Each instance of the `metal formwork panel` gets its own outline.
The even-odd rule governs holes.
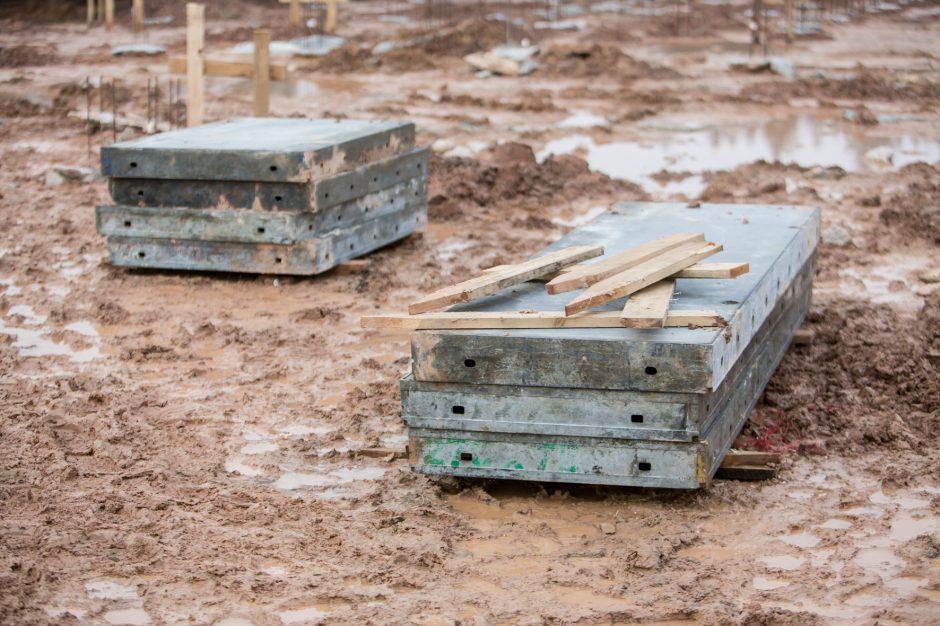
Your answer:
[[[408,236],[426,221],[426,207],[405,207],[399,211],[331,230],[314,239],[302,240],[287,244],[171,238],[109,236],[107,240],[111,263],[118,266],[148,268],[303,275],[311,275],[324,272],[342,262],[365,254]]]
[[[115,178],[150,178],[180,180],[214,180],[305,183],[328,178],[374,161],[394,156],[413,148],[415,131],[411,122],[354,120],[313,120],[286,118],[242,118],[167,132],[103,147],[101,152],[102,174]]]
[[[730,374],[716,391],[696,394],[508,385],[481,385],[417,382],[409,374],[401,382],[402,418],[412,428],[632,439],[686,441],[698,439],[717,415],[717,411],[747,370],[757,367],[755,355],[762,354],[768,344],[773,346],[789,342],[795,324],[802,320],[808,305],[815,262],[813,257],[805,264],[800,273],[778,300],[774,310],[755,335]]]
[[[426,214],[426,180],[417,178],[334,206],[321,212],[291,211],[271,211],[244,209],[200,209],[172,207],[126,206],[100,206],[95,210],[98,233],[107,236],[172,239],[288,244],[322,237],[326,234],[410,210]]]
[[[678,203],[629,203],[620,205],[547,248],[545,252],[572,245],[603,244],[608,255],[677,231],[703,231],[708,239],[724,244],[724,251],[709,260],[749,261],[751,272],[733,280],[677,280],[681,308],[716,310],[729,321],[729,328],[594,329],[463,330],[417,331],[412,338],[413,376],[417,381],[696,393],[717,389],[771,312],[780,297],[814,253],[819,233],[819,209],[772,205],[703,205],[694,209]],[[477,301],[452,307],[453,311],[560,310],[573,294],[549,295],[539,283],[525,283]],[[609,310],[622,309],[623,299],[599,308]]]
[[[424,148],[413,148],[401,154],[361,165],[350,171],[312,182],[272,182],[233,180],[211,180],[143,178],[109,178],[109,189],[113,200],[117,205],[160,207],[180,207],[204,209],[244,209],[274,211],[320,211],[386,190],[399,187],[402,183],[427,178],[428,151]]]
[[[485,430],[465,430],[457,426],[450,428],[409,427],[409,460],[415,470],[425,474],[556,482],[666,488],[696,489],[709,483],[785,353],[795,332],[808,312],[811,292],[807,284],[797,295],[795,285],[787,312],[756,351],[749,354],[743,367],[736,370],[729,394],[715,411],[700,439],[689,441],[663,441],[645,437],[627,438],[605,434],[593,437],[558,434],[547,432],[493,432]]]

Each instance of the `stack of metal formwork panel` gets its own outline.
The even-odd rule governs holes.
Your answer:
[[[648,487],[697,488],[708,484],[785,352],[809,308],[819,228],[819,210],[792,206],[704,205],[692,209],[683,204],[623,203],[549,247],[545,252],[574,245],[602,244],[609,255],[677,231],[703,231],[709,240],[724,244],[724,252],[712,259],[749,262],[751,272],[732,280],[677,280],[677,299],[669,309],[718,310],[729,325],[722,328],[627,328],[447,330],[422,330],[412,334],[412,373],[401,381],[402,415],[408,426],[410,462],[417,471],[429,474]],[[453,311],[560,310],[571,294],[548,295],[541,283],[524,283],[475,302],[454,306]],[[601,307],[610,311],[623,307],[623,299]]]
[[[114,205],[96,207],[98,232],[107,237],[111,263],[119,266],[310,275],[318,273],[407,236],[427,219],[427,149],[415,148],[415,129],[412,123],[381,121],[248,118],[204,125],[102,147],[102,173],[107,176]]]

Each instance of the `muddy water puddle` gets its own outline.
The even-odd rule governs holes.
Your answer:
[[[885,171],[919,161],[933,163],[940,159],[940,141],[929,135],[904,135],[888,138],[872,137],[835,120],[806,115],[795,115],[784,119],[739,124],[711,125],[690,121],[652,120],[639,127],[640,136],[636,140],[599,143],[589,134],[577,133],[549,141],[538,154],[540,161],[552,154],[581,152],[592,169],[616,178],[636,182],[657,199],[677,196],[696,197],[706,188],[703,172],[731,170],[739,166],[761,160],[810,167],[840,167],[849,172]],[[583,114],[577,119],[592,119]]]

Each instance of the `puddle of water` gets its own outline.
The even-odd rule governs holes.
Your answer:
[[[774,556],[768,556],[759,558],[760,561],[766,564],[769,568],[790,571],[796,570],[800,568],[804,562],[804,558],[795,557],[787,555],[776,555]]]
[[[334,431],[332,428],[324,426],[311,426],[300,424],[288,424],[278,428],[278,432],[291,436],[317,435],[320,436],[328,434]]]
[[[893,540],[899,542],[905,542],[924,534],[929,534],[938,527],[938,519],[932,516],[921,516],[915,517],[912,513],[904,512],[898,514],[892,519],[889,537]]]
[[[27,325],[40,325],[46,321],[47,317],[38,315],[29,305],[20,304],[12,306],[8,309],[7,316],[9,317],[18,316],[23,318],[23,323]]]
[[[130,608],[126,609],[118,609],[107,611],[104,615],[105,622],[117,626],[123,625],[130,626],[144,626],[151,623],[151,619],[148,613],[144,609],[138,608]]]
[[[19,357],[67,356],[72,362],[82,363],[102,357],[99,348],[100,337],[94,327],[88,322],[74,322],[66,326],[64,330],[69,330],[94,339],[95,346],[81,350],[76,350],[64,343],[57,342],[46,336],[52,331],[43,325],[47,317],[36,313],[28,304],[17,304],[8,308],[7,317],[19,317],[23,319],[23,324],[34,328],[25,328],[8,325],[4,318],[0,318],[0,334],[14,337],[14,346],[19,350]],[[6,285],[5,295],[12,295],[22,293],[9,281],[0,281],[0,285]]]
[[[848,529],[852,527],[852,523],[846,520],[842,520],[837,518],[830,518],[823,523],[818,525],[818,527],[826,529],[839,530],[844,530]]]
[[[756,589],[762,591],[768,591],[788,586],[790,582],[780,579],[758,576],[752,580],[752,586]]]
[[[563,128],[588,128],[608,125],[607,119],[587,111],[575,111],[570,116],[558,123],[558,127]]]
[[[891,550],[883,548],[871,548],[862,550],[852,560],[866,570],[873,571],[884,577],[888,574],[887,569],[896,570],[901,568],[905,565],[905,561],[893,553]]]
[[[261,476],[265,473],[262,469],[248,465],[236,459],[227,459],[224,468],[227,473],[238,473],[244,476],[251,477]]]
[[[108,580],[88,581],[85,586],[86,594],[90,599],[125,600],[135,600],[139,598],[136,590],[128,586]]]
[[[276,451],[280,448],[276,443],[263,441],[246,444],[240,451],[241,454],[250,455],[255,455]]]
[[[227,617],[213,623],[213,626],[255,626],[255,624],[249,620],[245,618],[237,617]]]
[[[329,612],[315,606],[305,608],[282,611],[277,613],[283,623],[287,625],[292,624],[298,624],[318,621],[329,615]]]
[[[813,548],[820,542],[820,538],[814,535],[807,533],[798,533],[778,538],[783,542],[789,545],[800,548]]]
[[[647,125],[646,131],[653,135],[638,140],[597,144],[590,136],[577,134],[551,141],[537,155],[540,162],[552,154],[563,154],[583,150],[590,168],[610,176],[638,183],[649,193],[659,197],[681,194],[691,198],[704,190],[705,184],[700,174],[706,171],[731,170],[741,165],[761,160],[795,164],[806,167],[819,166],[823,167],[838,166],[850,172],[864,172],[888,167],[899,168],[916,161],[934,162],[940,159],[940,141],[927,135],[875,139],[848,132],[842,126],[808,115],[799,115],[788,118],[747,125],[707,127],[695,124],[668,125],[669,132],[660,124]],[[686,178],[661,182],[652,177],[663,170],[690,174]],[[864,156],[875,147],[878,154],[889,159],[882,167]]]
[[[331,471],[317,474],[285,471],[280,476],[273,484],[276,488],[290,491],[306,487],[322,487],[331,486],[364,480],[376,480],[386,473],[385,468],[373,467],[364,467],[360,468],[341,468]]]

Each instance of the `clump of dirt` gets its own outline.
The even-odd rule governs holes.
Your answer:
[[[403,33],[393,41],[394,47],[381,54],[373,54],[371,46],[367,47],[356,44],[349,44],[332,51],[317,62],[317,70],[332,72],[342,72],[366,69],[385,69],[397,71],[418,71],[439,67],[442,62],[491,48],[505,40],[505,26],[500,22],[482,19],[468,19],[448,28],[433,30],[413,30]]]
[[[747,86],[740,92],[742,97],[747,100],[769,103],[791,98],[840,99],[847,100],[888,101],[910,100],[915,101],[927,101],[940,99],[940,84],[926,79],[908,80],[898,78],[887,72],[862,69],[855,76],[845,79],[831,79],[823,77],[805,78],[792,81],[772,81]]]
[[[616,193],[639,199],[647,197],[641,188],[629,182],[614,180],[603,174],[592,172],[584,160],[573,155],[551,156],[542,163],[537,162],[532,148],[526,144],[510,142],[496,147],[481,160],[466,158],[443,158],[432,156],[430,168],[431,185],[429,207],[430,219],[447,219],[457,217],[474,207],[491,206],[498,203],[500,207],[514,207],[532,210],[554,201],[570,201],[583,196],[598,196]]]
[[[615,45],[599,43],[576,42],[554,44],[539,56],[540,70],[548,74],[582,78],[603,75],[617,75],[623,80],[634,80],[642,78],[671,79],[681,75],[671,69],[637,60],[624,53]]]
[[[904,237],[916,237],[940,244],[940,168],[922,163],[905,166],[900,172],[900,176],[912,176],[916,179],[907,185],[907,189],[887,199],[879,215],[880,223]]]
[[[53,46],[46,44],[35,45],[31,44],[0,47],[0,67],[11,68],[34,66],[42,66],[54,64],[60,61],[58,54]]]
[[[814,342],[790,350],[766,389],[765,404],[756,411],[743,435],[750,445],[763,449],[800,448],[805,451],[855,451],[874,446],[919,450],[929,448],[940,425],[940,293],[928,298],[917,320],[903,319],[890,306],[876,306],[859,300],[839,300],[813,306],[805,326],[815,332]]]
[[[708,202],[742,202],[744,197],[748,203],[774,203],[785,202],[793,204],[812,204],[818,201],[818,194],[810,183],[806,183],[794,189],[788,188],[787,179],[802,178],[807,169],[793,164],[770,163],[760,160],[753,163],[743,165],[731,171],[707,172],[702,176],[708,185],[697,199]]]

